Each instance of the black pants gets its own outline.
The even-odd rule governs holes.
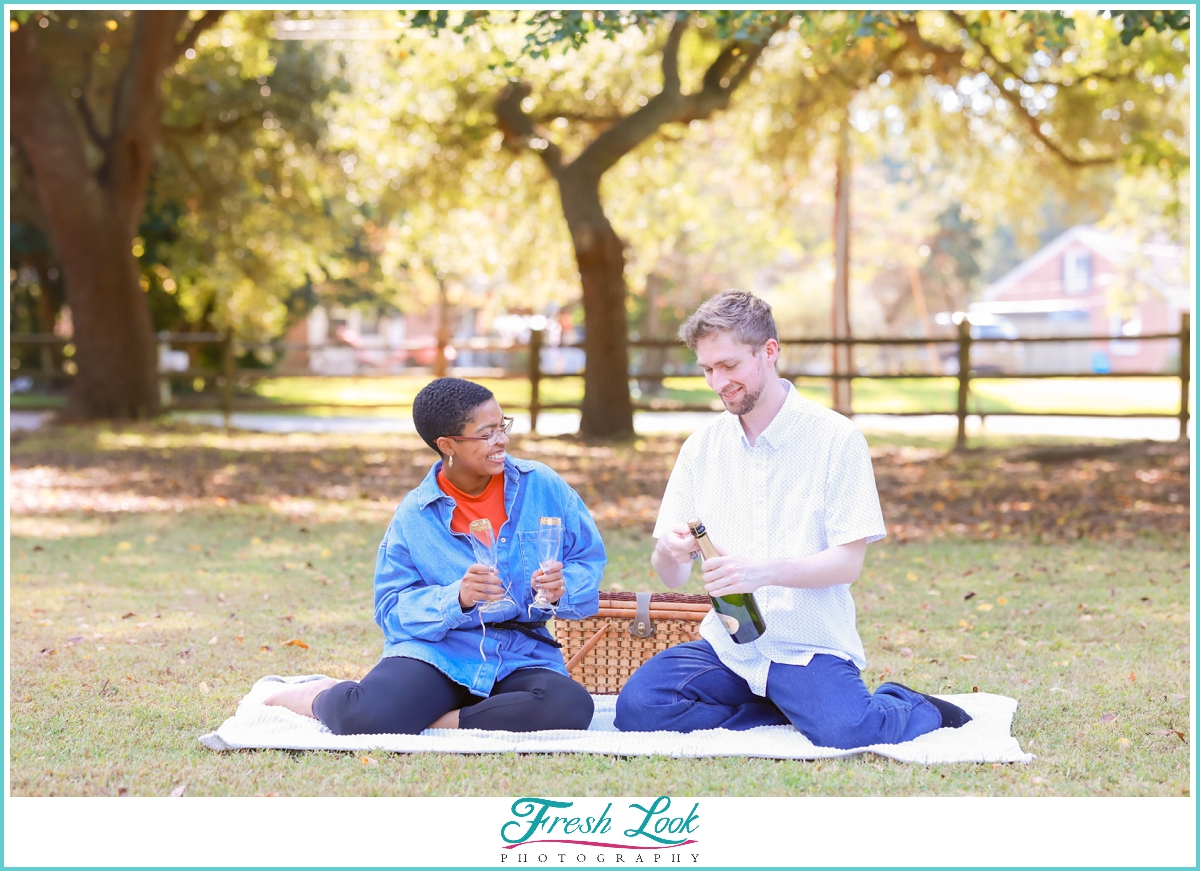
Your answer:
[[[405,657],[384,657],[360,682],[344,681],[318,694],[311,707],[316,718],[337,735],[389,733],[418,734],[450,710],[461,709],[459,728],[528,732],[557,729],[587,730],[593,714],[593,702],[585,687],[566,676],[542,667],[521,669],[495,683],[491,696],[483,700],[427,662]]]

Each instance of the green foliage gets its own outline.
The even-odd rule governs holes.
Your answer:
[[[1161,33],[1165,30],[1185,31],[1190,29],[1190,10],[1113,10],[1112,17],[1121,21],[1121,40],[1124,45],[1129,45],[1151,28],[1157,33]]]

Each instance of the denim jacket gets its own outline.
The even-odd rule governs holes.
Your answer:
[[[379,547],[375,576],[375,620],[384,632],[384,657],[403,656],[425,661],[478,696],[488,697],[494,683],[520,668],[547,668],[566,675],[560,650],[512,629],[481,630],[481,624],[512,620],[527,622],[547,619],[549,613],[530,608],[534,592],[529,578],[538,569],[537,536],[540,516],[561,516],[563,523],[562,563],[565,589],[555,619],[580,619],[597,613],[599,584],[607,560],[599,532],[579,495],[557,474],[544,464],[505,456],[504,491],[507,519],[496,533],[500,576],[516,604],[483,614],[474,606],[464,612],[458,598],[462,575],[475,560],[469,536],[449,530],[455,500],[443,492],[435,479],[442,463],[437,460],[421,484],[402,499]]]

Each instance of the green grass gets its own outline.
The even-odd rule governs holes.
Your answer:
[[[969,404],[971,412],[998,413],[1019,411],[1031,413],[1066,412],[1084,414],[1176,414],[1179,406],[1179,379],[1167,376],[1154,378],[1114,379],[973,379]],[[362,407],[353,413],[364,416],[394,416],[399,408],[410,407],[414,396],[431,378],[406,376],[359,378],[289,376],[260,380],[242,394],[282,405],[325,403]],[[957,402],[957,381],[952,378],[855,380],[852,395],[855,411],[864,414],[909,413],[914,412],[953,413]],[[635,395],[636,401],[662,400],[693,405],[713,405],[714,395],[701,377],[674,377],[665,379],[663,392],[652,397]],[[582,377],[548,378],[541,383],[539,394],[542,404],[579,404],[583,393]],[[494,391],[502,405],[529,405],[529,381],[525,379],[477,379]],[[817,378],[797,379],[798,390],[808,399],[827,406],[831,403],[828,380]],[[12,409],[65,405],[65,397],[15,394],[9,397]],[[320,416],[345,415],[346,409],[316,407],[292,412]]]
[[[970,410],[997,413],[1006,411],[1096,413],[1177,413],[1180,387],[1177,379],[1164,377],[1129,379],[973,379]],[[281,403],[327,402],[354,405],[393,404],[407,406],[429,378],[397,377],[367,379],[294,377],[265,380],[255,385],[256,396]],[[954,378],[921,379],[861,380],[854,382],[854,409],[860,413],[893,413],[922,411],[953,413],[956,406],[957,382]],[[714,395],[699,376],[666,378],[663,392],[652,398],[688,404],[711,405]],[[577,403],[582,399],[583,383],[579,376],[543,380],[539,393],[542,404]],[[528,404],[529,383],[522,379],[479,379],[496,393],[502,405]],[[805,397],[824,405],[831,403],[827,379],[799,379],[796,386]]]
[[[377,658],[381,641],[371,615],[372,559],[391,506],[352,501],[338,507],[317,501],[145,513],[15,515],[11,531],[11,788],[14,795],[165,795],[185,783],[187,795],[829,795],[1187,795],[1189,788],[1189,546],[1181,537],[1147,536],[1131,545],[1080,540],[1069,546],[957,539],[873,545],[856,589],[859,627],[868,654],[867,684],[896,679],[931,693],[992,692],[1019,699],[1012,732],[1037,759],[1029,765],[905,765],[869,755],[817,763],[744,759],[630,759],[577,755],[456,755],[263,751],[216,753],[201,748],[196,738],[222,724],[254,681],[267,674],[323,673],[348,679],[360,676]],[[611,557],[605,586],[654,590],[648,567],[649,538],[633,529],[604,530]]]

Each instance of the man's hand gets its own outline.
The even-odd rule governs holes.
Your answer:
[[[651,557],[651,563],[667,588],[676,588],[685,583],[691,571],[692,553],[696,551],[697,545],[687,526],[682,524],[671,528],[658,539]]]
[[[504,590],[497,575],[491,572],[489,568],[481,564],[473,564],[467,570],[460,582],[459,597],[460,606],[464,612],[484,601],[493,601],[504,597]]]
[[[541,591],[551,604],[556,604],[565,592],[565,584],[563,576],[563,563],[554,561],[550,570],[546,571],[539,569],[534,572],[531,577],[531,583],[535,591]]]
[[[693,554],[698,553],[698,544],[688,528],[684,523],[670,528],[666,534],[659,539],[656,548],[664,553],[670,560],[682,564],[690,563],[694,558]]]
[[[735,594],[751,593],[760,587],[772,583],[774,572],[769,561],[752,559],[740,556],[730,556],[721,549],[717,548],[719,556],[704,560],[701,566],[705,590],[711,596],[718,597]]]

